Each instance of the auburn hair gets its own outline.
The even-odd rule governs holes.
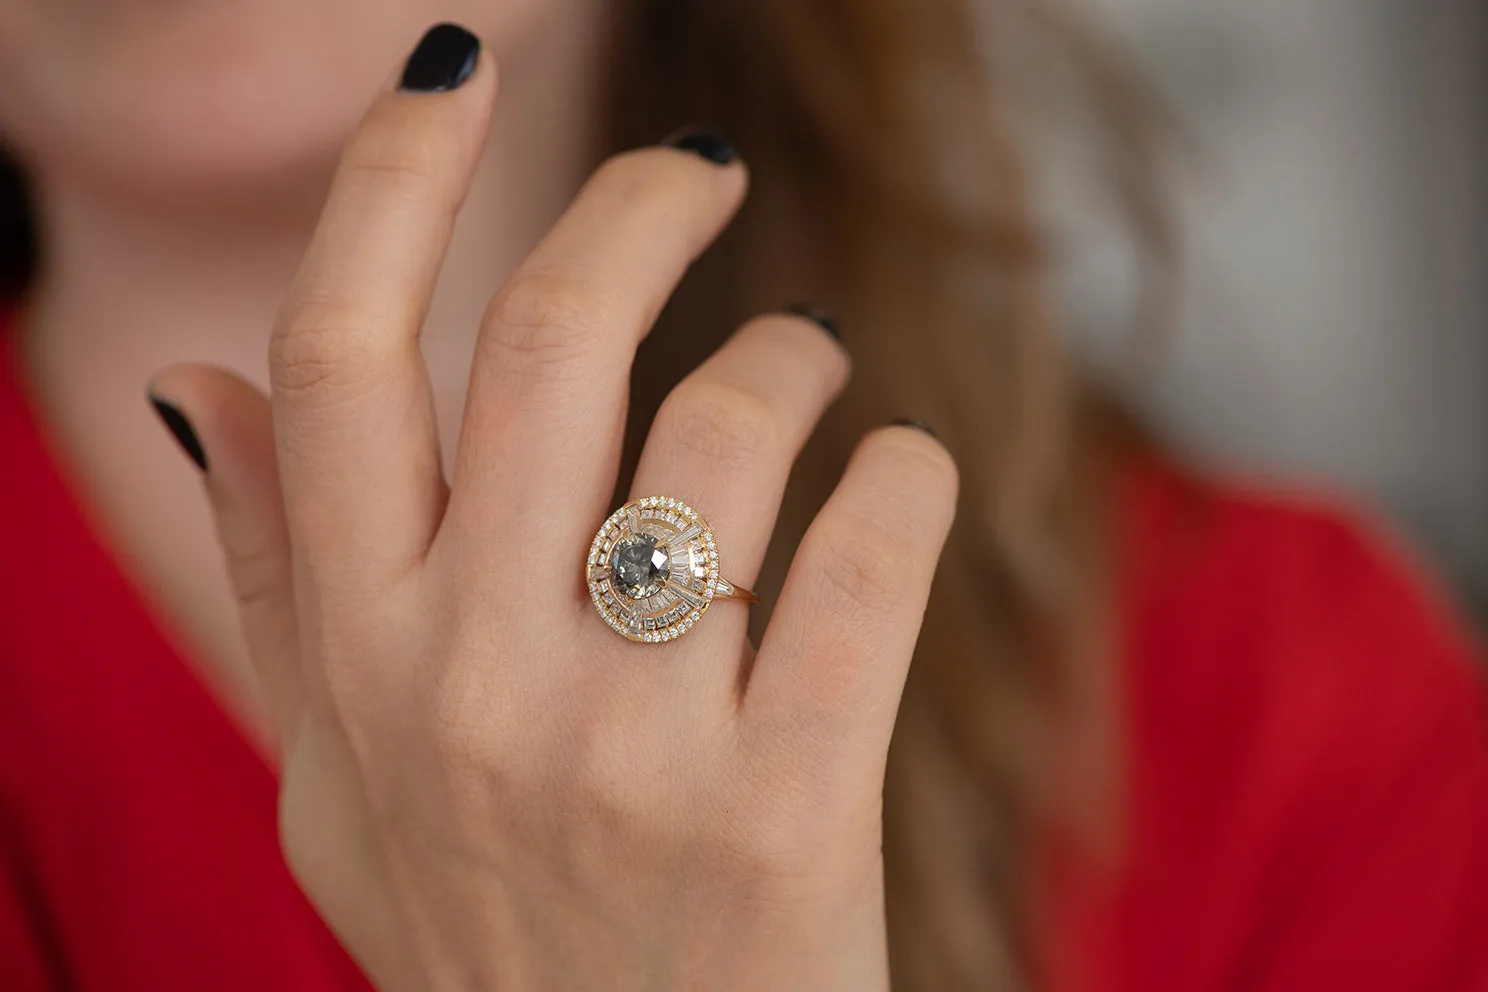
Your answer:
[[[719,335],[754,314],[797,300],[820,304],[838,317],[854,364],[853,384],[823,424],[793,475],[761,586],[778,589],[789,555],[865,429],[908,415],[931,422],[958,461],[963,481],[957,523],[941,564],[891,747],[885,795],[884,838],[892,968],[896,990],[1036,988],[1056,935],[1044,924],[1054,847],[1093,857],[1119,833],[1117,704],[1108,657],[1107,455],[1118,442],[1110,404],[1069,362],[1051,289],[1052,253],[1033,162],[1037,134],[1024,99],[1039,72],[1075,97],[1125,210],[1154,259],[1167,247],[1150,164],[1154,116],[1120,60],[1052,0],[619,0],[605,95],[606,150],[636,146],[684,125],[712,125],[730,136],[752,169],[751,197],[737,221],[690,275],[641,353],[647,376],[635,378],[629,464],[666,389],[716,346]]]

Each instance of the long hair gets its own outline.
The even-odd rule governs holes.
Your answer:
[[[830,490],[863,430],[908,415],[932,423],[958,461],[963,481],[957,523],[941,565],[894,736],[885,794],[884,835],[892,967],[897,990],[1007,989],[1040,985],[1055,934],[1045,925],[1046,865],[1119,834],[1119,731],[1108,632],[1105,454],[1115,445],[1108,404],[1068,361],[1051,287],[1052,252],[1040,211],[1025,96],[1030,69],[1073,93],[1126,214],[1159,260],[1167,247],[1150,166],[1152,116],[1120,61],[1048,0],[620,0],[608,88],[609,148],[632,147],[683,125],[713,125],[728,134],[751,166],[752,193],[739,219],[691,274],[638,358],[629,449],[632,457],[666,388],[705,355],[723,332],[754,313],[805,300],[836,313],[855,366],[852,387],[821,427],[794,474],[761,585],[777,589],[791,550]]]
[[[932,422],[960,465],[963,492],[956,527],[943,558],[891,748],[883,818],[893,983],[900,992],[1033,988],[1042,982],[1052,934],[1041,898],[1054,840],[1118,833],[1119,729],[1107,639],[1105,452],[1111,447],[1109,407],[1068,362],[1051,288],[1052,252],[1042,219],[1025,97],[1033,75],[1074,92],[1121,201],[1155,258],[1166,246],[1150,167],[1151,115],[1120,61],[1049,0],[616,0],[604,146],[630,148],[685,125],[714,125],[729,134],[752,167],[752,195],[739,219],[690,275],[639,357],[627,464],[667,388],[713,349],[722,333],[753,314],[801,300],[835,312],[854,361],[854,384],[822,426],[793,476],[760,586],[777,589],[790,553],[836,480],[861,432],[898,416]],[[23,289],[36,266],[36,242],[20,173],[0,155],[0,295]]]

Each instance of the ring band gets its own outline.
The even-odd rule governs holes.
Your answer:
[[[757,595],[721,577],[715,537],[703,516],[683,501],[668,497],[648,497],[627,502],[603,523],[588,553],[585,578],[596,610],[614,631],[634,642],[655,643],[673,640],[692,628],[717,598],[757,604]]]

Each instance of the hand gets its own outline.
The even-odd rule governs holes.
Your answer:
[[[417,334],[495,101],[496,68],[483,53],[463,86],[437,94],[387,88],[345,153],[322,219],[272,337],[273,403],[225,372],[181,365],[153,384],[194,423],[210,462],[206,480],[254,659],[282,739],[281,841],[296,877],[374,980],[387,989],[886,990],[888,985],[880,843],[881,790],[890,735],[934,569],[954,511],[954,463],[929,435],[903,426],[871,432],[799,548],[757,655],[747,642],[745,606],[720,602],[681,640],[641,645],[617,637],[592,609],[581,565],[614,488],[634,350],[684,271],[727,222],[745,194],[746,168],[667,146],[635,151],[606,162],[535,252],[496,295],[481,327],[452,485],[445,485]],[[683,497],[711,520],[727,577],[749,585],[758,571],[793,459],[849,373],[846,352],[811,321],[769,315],[747,325],[675,389],[660,411],[639,464],[635,492]]]

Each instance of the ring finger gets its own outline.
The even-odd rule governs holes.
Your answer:
[[[632,497],[662,496],[683,499],[705,516],[721,548],[723,577],[750,586],[757,576],[793,463],[826,408],[846,384],[850,364],[829,320],[786,314],[759,317],[743,327],[669,394],[655,417],[634,477]],[[707,625],[716,637],[738,637],[746,627],[745,610],[736,610],[732,623],[711,616]]]

